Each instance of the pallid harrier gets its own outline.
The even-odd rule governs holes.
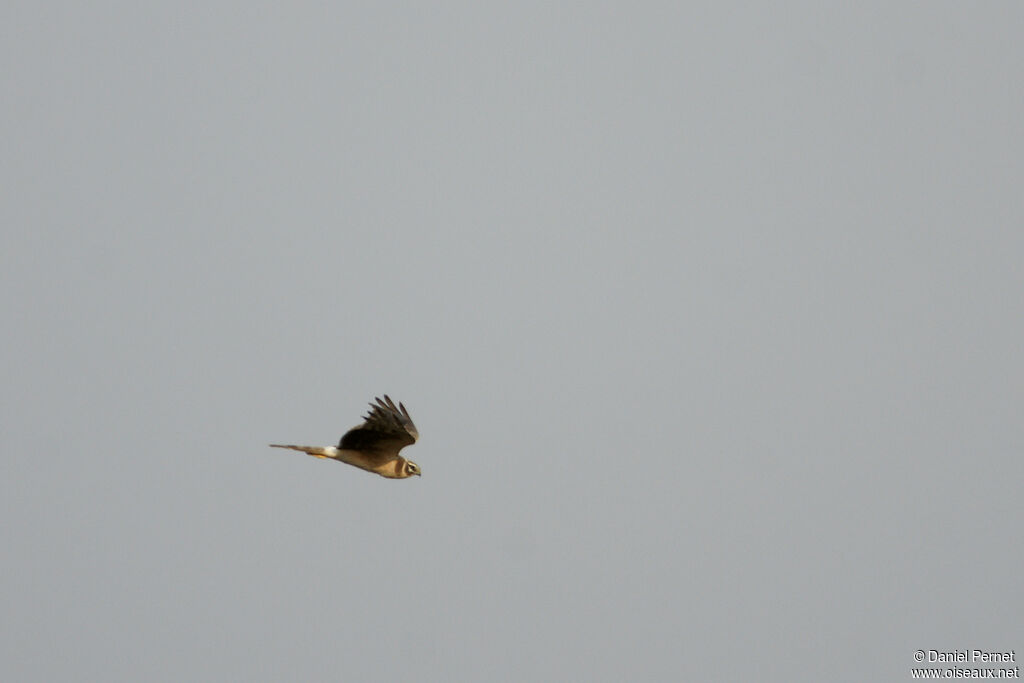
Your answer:
[[[291,449],[304,452],[315,457],[334,459],[380,475],[384,477],[397,479],[422,475],[419,466],[399,455],[400,449],[417,441],[418,433],[405,407],[400,402],[397,406],[385,393],[384,399],[376,398],[376,403],[370,403],[371,409],[362,424],[351,429],[342,437],[337,447],[320,447],[271,444],[271,447]]]

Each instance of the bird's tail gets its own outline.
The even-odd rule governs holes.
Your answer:
[[[270,444],[270,447],[289,449],[300,451],[312,456],[320,458],[332,458],[336,453],[336,449],[332,447],[318,447],[310,446],[290,445]]]

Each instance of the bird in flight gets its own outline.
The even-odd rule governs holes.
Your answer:
[[[369,403],[371,408],[363,423],[349,430],[341,439],[337,447],[322,447],[270,444],[271,447],[291,449],[303,452],[315,457],[334,459],[387,478],[399,479],[422,475],[419,466],[398,454],[401,449],[416,442],[419,434],[402,402],[397,405],[385,394],[383,400],[376,397],[376,403]]]

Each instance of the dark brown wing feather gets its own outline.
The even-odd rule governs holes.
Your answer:
[[[403,404],[396,405],[386,394],[383,400],[376,397],[376,403],[369,403],[371,409],[365,419],[364,423],[348,431],[339,442],[339,449],[360,451],[370,455],[396,455],[403,447],[413,444],[418,438],[418,432]]]

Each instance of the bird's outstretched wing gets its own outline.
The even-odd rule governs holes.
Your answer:
[[[385,394],[383,400],[376,397],[376,403],[369,403],[371,409],[365,419],[364,423],[348,431],[339,442],[339,449],[359,451],[369,456],[396,456],[401,449],[416,442],[419,434],[404,405],[400,403],[397,405]]]

